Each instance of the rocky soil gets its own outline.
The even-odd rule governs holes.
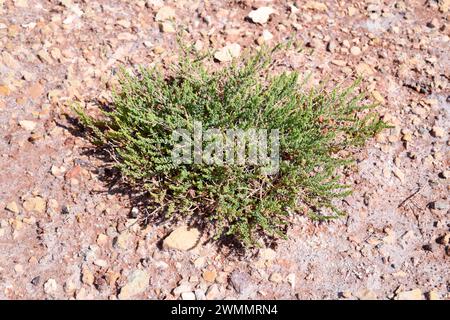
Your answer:
[[[0,299],[359,299],[450,299],[449,143],[450,77],[450,1],[446,0],[265,1],[237,0],[222,1],[102,0],[0,0]],[[324,223],[314,222],[303,216],[295,217],[287,239],[278,241],[270,248],[249,250],[243,254],[209,240],[204,232],[164,222],[140,228],[129,191],[104,180],[109,170],[100,156],[90,152],[90,145],[71,122],[70,102],[78,101],[95,111],[95,101],[108,102],[118,66],[162,63],[167,66],[176,58],[176,29],[185,29],[187,39],[199,48],[216,50],[217,66],[263,43],[275,44],[293,35],[303,50],[291,49],[283,60],[285,67],[311,73],[310,84],[316,84],[325,77],[339,83],[363,75],[363,89],[381,104],[377,109],[393,127],[377,137],[360,154],[354,171],[348,173],[347,182],[354,184],[355,193],[340,204],[349,213],[345,219]]]

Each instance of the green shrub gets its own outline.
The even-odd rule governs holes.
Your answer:
[[[307,89],[302,85],[297,72],[271,73],[273,51],[265,49],[213,72],[204,66],[210,55],[201,57],[190,48],[183,48],[179,62],[166,74],[158,68],[142,68],[131,74],[122,70],[120,77],[120,85],[114,94],[112,108],[99,117],[90,117],[80,107],[76,110],[83,124],[87,127],[94,142],[112,150],[117,167],[132,187],[147,191],[149,211],[171,217],[184,218],[188,215],[198,221],[207,222],[217,237],[231,235],[246,245],[255,245],[260,236],[277,237],[285,234],[289,213],[307,214],[316,219],[330,219],[344,214],[332,203],[334,199],[348,195],[352,190],[341,182],[337,172],[351,162],[349,148],[362,145],[367,139],[386,127],[376,114],[366,110],[373,106],[364,104],[364,94],[355,94],[356,83],[349,87],[330,90],[324,88]],[[280,133],[280,161],[278,173],[270,175],[263,174],[258,166],[246,164],[238,165],[173,164],[172,156],[173,145],[172,132],[180,128],[192,129],[194,121],[200,121],[205,129],[253,128],[278,129]]]

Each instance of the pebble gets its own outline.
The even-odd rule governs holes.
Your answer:
[[[270,248],[265,248],[260,250],[259,251],[259,258],[266,261],[271,261],[275,259],[276,257],[276,251]]]
[[[255,288],[251,278],[249,274],[244,272],[239,271],[235,271],[231,274],[230,279],[230,283],[233,288],[240,294],[244,296],[246,296],[253,292]]]
[[[121,288],[118,298],[122,300],[127,300],[135,296],[144,292],[147,288],[149,284],[150,277],[148,273],[142,270],[135,270],[128,278],[128,283]]]
[[[44,199],[42,197],[36,196],[37,197],[32,197],[25,200],[23,204],[23,208],[27,211],[35,211],[39,213],[44,213],[46,208],[46,204]]]
[[[191,292],[183,292],[181,295],[182,300],[196,300],[196,297],[195,293]]]
[[[8,203],[5,208],[7,210],[13,213],[18,214],[20,211],[18,206],[16,202],[15,201],[11,201],[13,202]]]
[[[214,268],[213,270],[205,270],[203,273],[203,279],[208,282],[214,282],[217,276],[217,272]]]
[[[42,49],[43,50],[38,51],[37,54],[38,58],[43,62],[50,64],[54,63],[51,57],[48,53],[48,52]]]
[[[56,292],[58,288],[58,285],[55,279],[49,278],[44,284],[44,292],[49,295],[54,295]]]
[[[36,127],[37,123],[29,120],[21,120],[20,122],[19,120],[19,125],[24,129],[28,131],[33,131]]]
[[[164,239],[163,244],[163,248],[168,249],[173,249],[177,250],[186,251],[192,249],[196,246],[199,241],[201,235],[199,230],[194,227],[182,226],[172,231],[168,237]]]
[[[440,300],[439,294],[435,291],[432,290],[427,293],[426,294],[427,299],[430,300]]]
[[[287,277],[287,281],[291,286],[292,289],[294,289],[296,284],[296,275],[294,273],[290,273]]]
[[[82,268],[81,279],[83,283],[88,285],[91,286],[93,285],[95,278],[94,274],[86,267],[84,267]]]
[[[328,9],[327,5],[321,2],[315,1],[309,1],[303,6],[305,9],[309,9],[323,12],[328,10]]]
[[[206,293],[206,299],[209,300],[215,300],[219,298],[220,296],[220,292],[217,284],[212,284],[208,289]]]
[[[219,61],[222,62],[228,62],[237,57],[240,55],[241,48],[239,44],[235,43],[233,43],[225,46],[214,54],[214,58]]]
[[[262,45],[268,42],[272,39],[273,39],[273,34],[269,32],[271,31],[266,30],[265,29],[260,37],[258,37],[257,42],[260,45]]]
[[[446,245],[450,244],[450,232],[448,233],[444,234],[446,235],[440,236],[437,240],[437,241],[439,244]]]
[[[4,85],[0,85],[0,96],[9,96],[11,92],[11,91],[8,87]]]
[[[168,20],[172,19],[176,17],[176,13],[174,9],[168,6],[162,6],[158,11],[155,17],[155,21],[159,22]]]
[[[129,248],[131,244],[132,236],[129,232],[128,232],[125,231],[120,234],[114,239],[114,247],[117,248],[125,250],[125,249]]]
[[[400,292],[396,295],[396,299],[399,300],[423,300],[423,298],[422,291],[419,289],[415,289],[408,291],[404,291]]]
[[[357,65],[355,69],[358,75],[361,76],[370,76],[374,74],[374,72],[372,68],[366,63],[361,63]]]
[[[94,265],[104,268],[106,268],[108,266],[108,262],[106,260],[100,259],[98,259],[94,261]]]
[[[177,31],[171,22],[162,22],[160,26],[161,31],[165,33],[174,33]]]
[[[183,293],[187,292],[191,292],[192,290],[191,284],[187,283],[183,283],[181,284],[173,290],[173,294],[177,296],[182,294]]]
[[[356,296],[359,300],[376,300],[377,298],[377,297],[376,293],[368,289],[364,290],[363,290],[357,293]]]
[[[276,13],[276,11],[271,7],[261,7],[259,8],[251,11],[248,15],[248,17],[252,22],[262,24],[268,23],[267,22],[272,14]]]
[[[445,130],[438,126],[433,126],[431,132],[431,133],[433,137],[440,138],[445,136]]]
[[[431,203],[431,207],[436,210],[448,210],[449,208],[449,204],[445,201],[435,201]]]
[[[276,283],[281,283],[283,279],[281,275],[282,274],[280,274],[276,272],[275,272],[271,274],[269,278],[269,281]]]
[[[352,55],[357,56],[361,54],[361,49],[359,47],[355,46],[353,46],[352,48],[351,46],[350,52]]]
[[[372,93],[372,95],[376,101],[382,104],[385,104],[386,102],[384,98],[377,90],[373,90]]]

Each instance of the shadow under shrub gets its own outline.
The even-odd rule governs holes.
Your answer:
[[[289,214],[307,213],[314,219],[328,219],[340,216],[342,212],[333,204],[333,200],[348,195],[351,191],[349,186],[341,183],[337,171],[352,161],[345,149],[363,145],[367,139],[386,127],[377,114],[366,111],[373,106],[364,104],[364,94],[355,94],[356,83],[350,87],[328,90],[324,88],[306,89],[300,84],[298,72],[286,72],[274,75],[270,74],[272,51],[264,49],[249,57],[233,63],[217,71],[211,71],[206,68],[203,60],[211,57],[201,57],[188,47],[184,49],[179,61],[167,75],[158,68],[142,68],[133,74],[123,71],[120,75],[120,86],[114,94],[112,108],[98,118],[89,116],[80,108],[75,108],[80,120],[88,128],[93,142],[111,150],[115,164],[131,187],[146,191],[148,212],[179,218],[188,215],[209,225],[217,238],[226,235],[234,236],[245,245],[255,245],[260,236],[284,236]],[[278,172],[270,175],[263,174],[260,167],[253,165],[238,165],[174,164],[172,160],[173,141],[172,132],[181,128],[192,130],[194,121],[202,122],[203,129],[277,129],[280,133],[280,160]]]

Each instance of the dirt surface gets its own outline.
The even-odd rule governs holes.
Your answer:
[[[0,299],[207,299],[237,298],[242,299],[446,299],[450,298],[449,142],[450,87],[449,1],[418,0],[402,1],[167,1],[74,1],[0,0]],[[229,44],[239,44],[242,50],[256,47],[264,41],[274,44],[293,34],[305,50],[290,50],[286,56],[286,67],[311,74],[311,85],[326,77],[338,82],[354,79],[359,74],[364,74],[363,88],[381,104],[377,109],[393,127],[377,137],[359,154],[354,170],[348,173],[347,182],[354,184],[355,193],[339,205],[349,213],[345,219],[324,223],[314,222],[303,216],[295,217],[287,240],[281,240],[271,248],[250,250],[241,256],[226,247],[219,247],[204,234],[195,248],[189,251],[163,249],[160,241],[176,227],[168,223],[152,224],[142,229],[130,215],[132,209],[127,191],[110,186],[102,177],[106,175],[102,159],[89,152],[90,145],[76,130],[65,114],[70,114],[69,101],[79,100],[88,108],[94,109],[93,98],[108,102],[117,66],[148,65],[161,62],[168,66],[176,57],[175,35],[169,19],[186,30],[186,39],[205,49],[220,49]],[[251,10],[269,5],[275,12],[266,23],[254,23],[248,16]]]

